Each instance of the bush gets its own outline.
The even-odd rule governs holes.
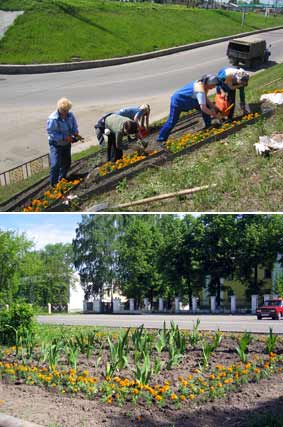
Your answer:
[[[15,303],[10,306],[9,310],[4,310],[0,311],[0,344],[5,345],[15,345],[17,340],[20,336],[24,336],[28,333],[32,333],[35,325],[34,320],[34,315],[33,308],[29,304],[25,303]]]

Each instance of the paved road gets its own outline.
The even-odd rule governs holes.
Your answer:
[[[227,63],[226,52],[227,42],[141,62],[97,69],[40,75],[0,76],[0,125],[1,133],[0,158],[0,171],[13,167],[48,151],[45,129],[45,122],[47,117],[55,108],[57,99],[62,96],[67,96],[73,101],[74,111],[79,121],[81,134],[85,136],[87,140],[95,142],[93,130],[93,125],[98,117],[104,112],[111,111],[126,105],[135,105],[147,102],[152,105],[152,119],[158,119],[168,113],[170,95],[175,90],[191,80],[199,77],[207,72],[215,72]],[[263,34],[268,43],[272,43],[272,61],[282,62],[283,29]]]
[[[73,315],[60,315],[38,316],[39,323],[50,324],[79,325],[115,327],[137,327],[143,324],[147,328],[161,328],[164,321],[169,325],[172,320],[176,323],[183,329],[191,329],[194,323],[199,317],[200,321],[200,329],[207,330],[236,331],[242,332],[248,330],[254,333],[267,333],[272,326],[274,333],[283,333],[283,321],[277,321],[269,319],[265,319],[258,321],[255,316],[251,315],[174,315],[154,315],[150,314],[136,315],[101,315],[97,314],[79,315]]]

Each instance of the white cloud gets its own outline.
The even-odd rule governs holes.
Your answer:
[[[55,227],[53,222],[52,224],[46,224],[33,226],[29,226],[27,230],[23,230],[29,239],[33,240],[37,249],[41,249],[48,244],[61,243],[71,243],[73,238],[75,237],[75,230],[66,229],[62,229],[59,225],[58,228]]]

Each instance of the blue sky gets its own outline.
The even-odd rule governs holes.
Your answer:
[[[75,231],[77,224],[81,221],[82,215],[80,214],[10,214],[0,214],[0,230],[14,230],[19,233],[25,233],[29,239],[33,240],[37,249],[41,248],[50,243],[70,243],[75,236]]]

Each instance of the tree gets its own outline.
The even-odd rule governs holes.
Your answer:
[[[91,296],[102,296],[104,286],[108,284],[112,285],[115,280],[117,267],[116,264],[115,240],[119,229],[117,219],[115,215],[84,215],[76,231],[76,237],[73,241],[74,260],[74,264],[79,273],[82,287],[84,291],[86,300]]]
[[[32,247],[33,243],[29,240],[28,240],[24,234],[18,234],[13,231],[0,231],[0,298],[3,302],[10,303],[17,295],[19,288],[19,283],[20,271],[27,253]]]
[[[220,279],[225,278],[232,274],[235,268],[234,261],[237,248],[237,240],[236,215],[203,215],[198,218],[198,225],[195,230],[197,245],[198,247],[197,256],[201,273],[203,277],[209,274],[210,278],[209,290],[212,295],[216,295],[216,300],[218,305],[220,304],[221,284]]]
[[[268,215],[242,215],[238,217],[237,226],[237,234],[239,241],[238,249],[236,254],[237,272],[238,277],[247,287],[247,295],[255,294],[259,293],[263,282],[259,280],[258,273],[260,266],[271,269],[276,259],[278,253],[282,253],[283,249],[283,244],[282,240],[283,232],[283,220],[282,216]]]
[[[124,294],[129,298],[134,297],[139,304],[144,297],[148,297],[152,303],[154,298],[160,294],[162,287],[162,276],[158,267],[158,260],[160,248],[162,244],[162,234],[158,226],[158,217],[155,215],[143,215],[139,216],[133,216],[133,220],[128,223],[119,239],[118,258],[118,269],[120,281],[120,286]]]

